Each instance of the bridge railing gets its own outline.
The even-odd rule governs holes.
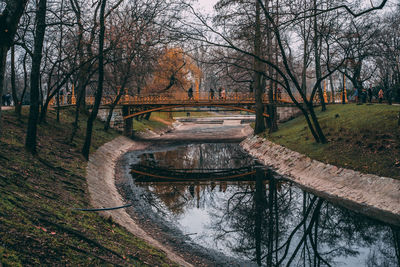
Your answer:
[[[134,95],[136,96],[128,95],[123,95],[118,104],[176,104],[180,103],[185,104],[194,102],[222,104],[227,103],[254,103],[255,101],[254,93],[246,92],[233,92],[227,91],[225,95],[215,92],[213,96],[210,92],[194,92],[190,100],[187,92],[175,92],[167,94],[162,94]],[[60,106],[63,106],[76,104],[76,99],[74,95],[61,95],[59,99]],[[286,92],[279,92],[273,95],[275,101],[286,103],[293,103],[293,102]],[[112,95],[105,95],[102,100],[101,104],[104,105],[110,104],[114,102],[116,96]],[[87,105],[93,105],[95,100],[95,96],[87,96],[85,100]],[[337,93],[334,97],[334,103],[341,103],[342,99],[342,95]],[[331,103],[333,99],[330,95],[325,97],[326,101]],[[54,98],[49,104],[56,107],[57,103]],[[266,93],[263,100],[264,104],[268,102],[268,95]],[[302,102],[300,95],[296,94],[295,97],[297,101]],[[316,94],[314,101],[318,104],[319,98]]]

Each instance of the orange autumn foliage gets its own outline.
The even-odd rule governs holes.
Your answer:
[[[157,63],[156,69],[150,82],[144,91],[149,94],[154,94],[154,93],[166,95],[170,95],[176,92],[185,92],[192,86],[194,86],[196,79],[200,79],[202,72],[191,58],[180,48],[169,48],[161,55]]]

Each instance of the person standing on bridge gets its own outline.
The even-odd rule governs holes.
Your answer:
[[[188,98],[189,100],[193,100],[193,90],[191,86],[187,92],[188,94]]]
[[[226,96],[226,92],[224,88],[222,88],[221,95],[221,99],[224,100],[225,100]]]
[[[209,92],[210,96],[210,99],[213,100],[214,98],[215,93],[213,89],[211,87]]]

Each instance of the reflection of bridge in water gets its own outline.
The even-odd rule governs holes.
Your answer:
[[[155,182],[167,182],[171,183],[188,182],[207,182],[218,181],[222,182],[235,181],[255,181],[256,168],[254,166],[231,169],[173,169],[159,168],[154,166],[136,165],[131,169],[131,173],[135,176],[135,182],[140,183],[146,182],[150,183]],[[267,176],[263,179],[268,180]]]

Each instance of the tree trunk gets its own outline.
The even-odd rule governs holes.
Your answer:
[[[104,126],[104,131],[108,131],[109,130],[112,117],[112,115],[116,105],[112,104],[110,107],[109,112],[107,116],[107,119]]]
[[[256,118],[255,125],[254,134],[258,134],[264,132],[266,128],[265,129],[265,124],[263,115],[264,111],[263,99],[264,91],[262,79],[263,79],[261,72],[262,72],[262,65],[260,61],[256,58],[254,59],[255,75],[255,90],[256,114]],[[261,36],[260,7],[260,3],[256,0],[256,13],[255,30],[255,34],[254,47],[256,57],[261,57],[261,46],[262,40]]]
[[[78,99],[77,100],[77,105],[79,105],[79,112],[83,112],[84,114],[88,114],[88,110],[86,107],[86,86],[84,70],[88,70],[87,69],[86,67],[83,67],[83,73],[80,73],[79,76],[78,85],[79,90],[77,90]]]
[[[254,194],[255,210],[255,224],[254,222],[255,227],[254,231],[255,237],[256,257],[256,261],[259,266],[261,266],[262,261],[262,225],[264,208],[265,194],[263,183],[265,172],[261,169],[256,169],[256,182]]]
[[[122,96],[122,95],[123,94],[119,93],[114,101],[111,105],[110,108],[105,125],[104,124],[104,128],[105,132],[106,130],[107,132],[110,127],[110,123],[112,118],[112,115],[116,105],[117,105]]]
[[[269,182],[269,187],[268,185],[269,190],[268,201],[268,247],[267,262],[267,266],[273,266],[273,261],[272,263],[273,255],[273,248],[274,234],[277,230],[278,229],[274,229],[274,220],[273,222],[274,216],[273,212],[274,204],[274,196],[276,193],[276,187],[275,180],[272,174],[272,170],[267,170],[268,174]]]
[[[18,93],[16,88],[15,73],[15,50],[14,46],[12,46],[11,51],[11,81],[12,95],[14,103],[15,108],[15,112],[19,119],[21,117],[22,105],[22,101],[25,93],[26,87],[25,85],[21,96],[21,100],[19,100]],[[24,65],[25,63],[25,57],[24,59]]]
[[[15,108],[16,111],[17,103],[19,102],[18,99],[16,86],[15,71],[15,48],[14,44],[11,48],[11,81],[12,97],[14,102]]]
[[[331,88],[331,92],[332,102],[334,105],[335,101],[335,97],[334,88],[332,76],[331,74],[329,77]]]
[[[23,59],[24,80],[24,85],[22,93],[20,99],[21,100],[16,103],[14,103],[15,105],[15,112],[17,115],[19,120],[21,119],[22,113],[22,106],[27,88],[28,86],[28,78],[26,66],[26,62],[27,52],[26,52]],[[18,100],[18,97],[17,98]]]
[[[303,114],[306,120],[308,126],[310,130],[312,135],[313,135],[314,139],[317,143],[320,143],[320,139],[316,131],[315,130],[313,125],[310,119],[309,114],[306,110],[302,109]]]
[[[397,74],[394,76],[398,78],[395,79],[396,97],[395,101],[398,103],[400,103],[400,74],[398,71]],[[399,62],[398,64],[400,64]]]
[[[271,79],[269,80],[269,84],[268,97],[269,103],[267,106],[267,112],[269,116],[267,119],[267,124],[269,129],[269,133],[272,133],[278,131],[277,116],[276,102],[274,98],[274,92],[276,93],[275,82]],[[274,62],[273,52],[272,49],[274,45],[273,44],[270,25],[269,21],[267,21],[267,56],[270,62]],[[268,66],[268,73],[271,78],[275,76],[273,68],[270,66]],[[266,0],[266,7],[269,7],[269,0]]]
[[[84,145],[82,149],[82,153],[87,160],[89,159],[89,155],[92,135],[93,125],[97,115],[101,102],[103,90],[104,74],[104,46],[105,24],[105,19],[104,14],[105,10],[106,0],[101,0],[100,17],[100,23],[99,46],[99,53],[98,62],[99,66],[98,71],[98,86],[97,91],[95,97],[95,102],[91,113],[88,119],[87,123],[86,136]]]
[[[50,99],[52,98],[47,98],[41,109],[39,120],[40,123],[45,123],[47,118],[47,114],[48,106],[50,102]],[[57,120],[58,122],[59,120],[59,115]],[[59,112],[59,107],[58,110]]]
[[[28,124],[26,140],[25,145],[26,149],[33,154],[37,153],[36,149],[37,133],[37,125],[39,113],[39,94],[40,72],[40,68],[42,56],[42,51],[44,38],[46,27],[46,8],[47,0],[39,0],[39,7],[36,16],[36,26],[34,42],[34,51],[32,59],[31,78],[30,104],[30,108]]]
[[[72,143],[76,134],[78,129],[79,129],[79,118],[81,111],[80,112],[81,104],[81,99],[79,99],[85,96],[83,94],[79,94],[76,102],[75,117],[73,124],[73,128],[71,132],[71,135],[69,139],[69,143]]]
[[[327,140],[324,134],[320,125],[317,117],[315,113],[314,109],[311,102],[308,105],[308,109],[313,123],[314,125],[315,130],[319,138],[319,141],[324,144],[327,143]]]
[[[6,67],[6,63],[7,53],[9,49],[13,44],[14,38],[17,28],[20,19],[23,13],[28,0],[5,0],[3,4],[5,3],[5,8],[4,8],[0,17],[0,99],[2,98],[4,87],[4,79]],[[1,132],[2,128],[1,121],[2,123],[1,115],[1,111],[2,101],[0,101],[0,138],[3,134]]]
[[[8,47],[4,45],[0,47],[0,99],[1,99],[3,95],[4,79],[6,66],[6,62]],[[2,99],[0,102],[0,138],[2,135],[2,122],[1,113]]]
[[[321,105],[322,111],[326,111],[326,106],[324,97],[321,85],[321,69],[320,50],[320,46],[318,45],[319,41],[320,38],[318,33],[317,16],[317,5],[316,0],[314,0],[314,36],[313,40],[315,57],[315,63],[316,79],[318,83],[318,93]]]

